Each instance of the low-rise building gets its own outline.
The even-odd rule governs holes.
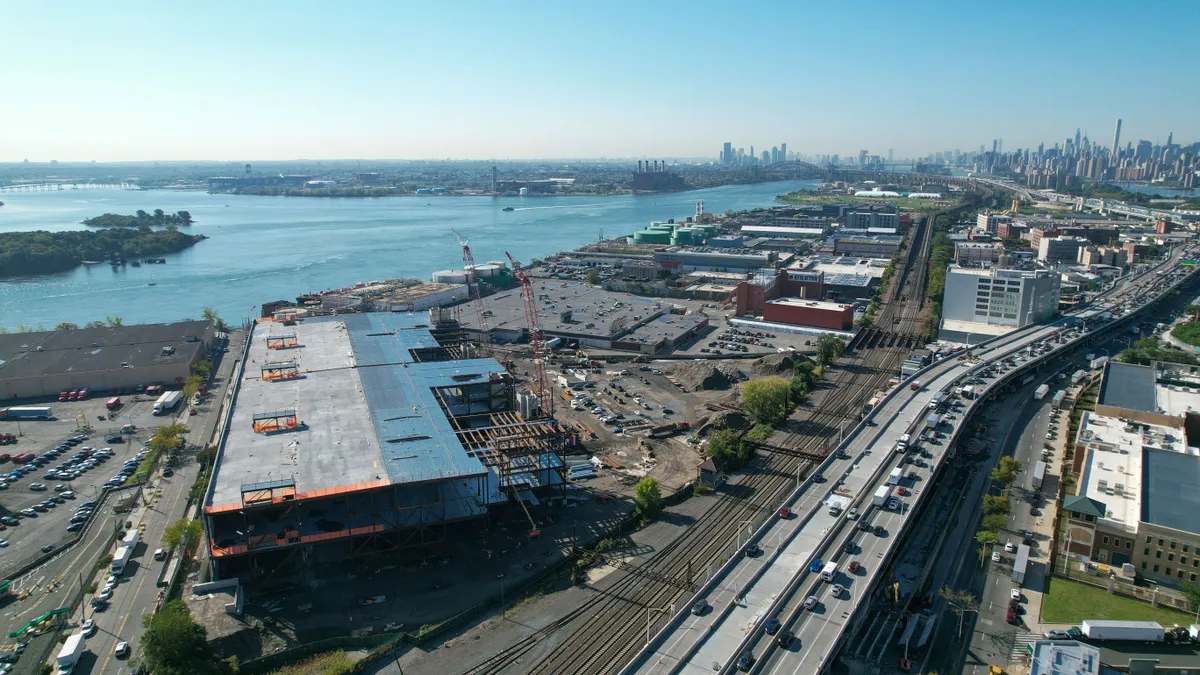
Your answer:
[[[1050,263],[1059,262],[1077,262],[1080,249],[1086,247],[1089,243],[1086,239],[1073,237],[1058,237],[1054,238],[1042,237],[1037,247],[1038,253],[1037,259],[1042,262]]]
[[[1161,382],[1155,368],[1109,361],[1106,367],[1095,411],[1084,412],[1075,442],[1075,471],[1079,476],[1074,494],[1064,498],[1063,509],[1067,524],[1062,550],[1071,557],[1116,567],[1131,564],[1139,575],[1163,585],[1178,586],[1200,580],[1200,522],[1193,516],[1200,508],[1200,449],[1188,436],[1188,427],[1200,421],[1200,395],[1194,388],[1172,383],[1172,378]]]
[[[1010,215],[1001,213],[979,213],[977,217],[976,227],[991,234],[1001,236],[1006,236],[999,234],[999,229],[1003,226],[1009,226],[1012,222],[1012,218]]]
[[[674,246],[655,251],[654,259],[663,268],[685,271],[706,270],[724,271],[731,270],[753,270],[774,266],[780,255],[774,251],[753,251],[745,249],[723,249],[691,248]]]
[[[997,268],[989,269],[965,268],[958,265],[949,265],[947,270],[943,300],[943,319],[952,321],[1001,327],[1006,331],[1047,320],[1057,313],[1060,288],[1060,276],[1050,271]],[[962,343],[964,336],[947,334],[947,326],[942,326],[943,338]],[[969,326],[965,326],[969,332],[992,335],[995,331],[983,330],[971,331]]]
[[[980,266],[984,264],[994,264],[998,263],[1005,250],[1003,244],[998,242],[960,242],[955,244],[955,262],[962,266]]]
[[[845,214],[844,227],[853,229],[890,228],[895,230],[900,228],[900,220],[898,214],[874,211],[855,211]]]
[[[834,245],[834,251],[839,254],[854,256],[863,256],[881,258],[889,258],[898,250],[902,240],[900,236],[880,235],[867,237],[857,236],[848,237],[836,235],[832,238]]]
[[[854,309],[853,305],[789,297],[766,301],[763,313],[763,320],[767,322],[821,328],[839,331],[850,331],[853,327]]]

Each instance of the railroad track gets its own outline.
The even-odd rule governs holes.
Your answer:
[[[685,577],[729,558],[734,533],[751,520],[755,527],[771,517],[799,474],[811,470],[813,462],[779,454],[759,455],[752,459],[741,482],[724,487],[715,503],[678,537],[640,565],[625,564],[626,573],[562,617],[464,671],[462,675],[487,675],[503,673],[612,673],[622,668],[643,644],[647,608],[662,608],[691,595],[682,589],[693,580]],[[922,315],[934,221],[937,213],[924,218],[907,253],[904,268],[887,297],[893,298],[880,311],[876,325],[855,338],[855,350],[834,371],[821,406],[799,421],[779,445],[812,453],[823,449],[851,410],[861,409],[861,403],[887,383],[910,348],[920,345],[926,331]],[[544,653],[532,653],[541,646]]]

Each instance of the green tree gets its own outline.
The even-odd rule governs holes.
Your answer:
[[[1007,514],[1009,511],[1009,505],[1007,497],[1002,495],[984,495],[983,500],[983,511],[985,515],[998,514]]]
[[[184,398],[189,401],[197,394],[204,381],[203,377],[199,375],[190,375],[185,379],[182,391]]]
[[[741,442],[733,431],[727,429],[718,431],[710,436],[706,449],[706,454],[711,457],[719,458],[724,462],[728,470],[734,470],[746,466],[752,454],[752,448],[747,444]]]
[[[206,359],[192,364],[190,370],[193,375],[199,376],[203,379],[207,379],[212,369],[212,363]]]
[[[105,320],[109,327],[120,327],[123,325],[123,321],[122,317],[118,316],[108,316]]]
[[[78,328],[77,324],[70,322],[62,322],[57,324],[54,331],[68,331],[75,330]]]
[[[158,613],[146,615],[145,619],[147,626],[141,640],[141,647],[148,669],[156,675],[219,675],[228,672],[228,665],[217,659],[206,638],[206,630],[192,618],[182,600],[173,600],[164,604]]]
[[[1185,312],[1193,317],[1193,321],[1194,320],[1200,321],[1200,305],[1196,304],[1188,304],[1184,309]]]
[[[1005,528],[1008,523],[1008,517],[1003,514],[991,514],[986,516],[982,520],[982,526],[983,530],[997,533]]]
[[[791,402],[795,405],[799,405],[803,403],[808,399],[810,392],[808,382],[805,378],[795,375],[791,380],[789,384],[790,388],[790,396]]]
[[[213,322],[215,329],[220,332],[228,332],[228,326],[219,315],[218,312],[211,307],[204,307],[202,310],[202,319]]]
[[[1187,597],[1189,602],[1189,607],[1195,607],[1200,608],[1200,585],[1193,583],[1186,583],[1182,586],[1182,590]]]
[[[938,591],[938,595],[948,603],[959,617],[959,638],[961,638],[965,614],[978,611],[979,607],[978,599],[968,591],[952,589],[948,587],[944,587]]]
[[[828,366],[837,360],[844,352],[845,348],[845,344],[842,339],[832,335],[824,334],[819,337],[816,344],[816,352],[818,363],[823,366]]]
[[[992,469],[991,476],[992,480],[1001,482],[1006,490],[1010,488],[1023,468],[1020,462],[1014,458],[1009,456],[1002,456],[999,461],[997,466]]]
[[[985,546],[994,545],[998,540],[998,536],[996,532],[986,530],[977,531],[975,538],[977,542]]]
[[[657,480],[650,476],[645,476],[635,485],[635,503],[637,512],[643,520],[652,520],[663,510],[663,500],[660,486]]]
[[[192,552],[196,550],[203,534],[203,528],[201,520],[182,518],[168,525],[163,534],[163,539],[172,548],[181,548],[186,551]]]
[[[600,279],[600,271],[596,269],[592,269],[587,272],[585,279],[586,283],[593,285],[599,284]]]
[[[791,388],[790,383],[781,377],[772,376],[748,381],[741,385],[741,398],[744,408],[760,422],[776,426],[786,420],[791,410],[790,404]]]

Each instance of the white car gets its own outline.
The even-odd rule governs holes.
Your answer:
[[[997,563],[1001,562],[1001,557],[999,552],[993,551],[991,557],[992,562]]]
[[[130,648],[127,642],[123,641],[118,641],[114,649],[114,655],[118,658],[122,658],[128,655],[130,651]]]
[[[1010,591],[1010,598],[1014,600],[1021,600],[1021,593],[1020,589],[1016,588],[1012,588]]]
[[[86,637],[90,637],[96,632],[97,628],[96,624],[94,620],[89,620],[82,623],[80,627],[81,633]]]

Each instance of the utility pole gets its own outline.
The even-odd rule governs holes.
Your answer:
[[[81,593],[81,599],[85,592],[84,582],[82,572],[79,572],[78,575],[80,585]],[[87,618],[86,613],[86,602],[81,602],[81,615],[82,619],[86,622]]]

